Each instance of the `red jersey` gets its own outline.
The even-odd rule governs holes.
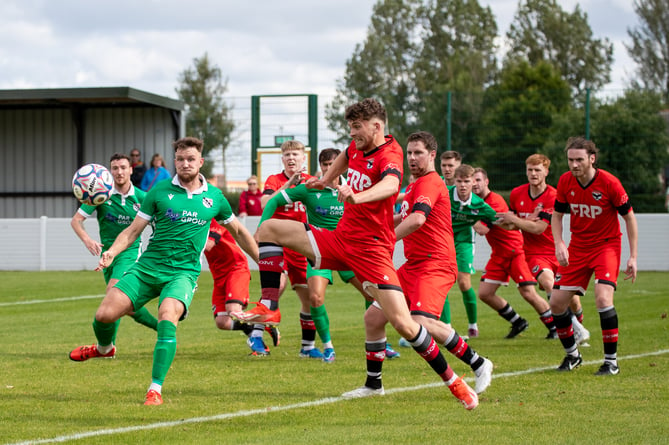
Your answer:
[[[306,210],[301,202],[294,202],[278,208],[277,209],[272,217],[279,219],[289,219],[307,223]],[[282,171],[281,173],[269,176],[265,182],[265,186],[263,194],[267,195],[271,195],[282,187],[291,178],[286,175],[285,171]],[[312,177],[306,173],[302,173],[300,183],[305,181]]]
[[[423,261],[427,258],[445,260],[451,264],[454,270],[456,269],[455,250],[451,217],[451,206],[449,192],[439,175],[435,172],[430,172],[407,186],[402,207],[402,218],[405,219],[410,213],[419,212],[426,216],[426,221],[420,228],[403,239],[405,257],[410,261]]]
[[[598,245],[605,242],[621,238],[620,226],[617,214],[626,215],[631,209],[628,196],[619,180],[611,174],[601,169],[597,169],[593,178],[586,186],[581,185],[571,172],[566,172],[561,176],[558,184],[556,200],[554,206],[556,211],[570,214],[570,220],[571,240],[580,248]]]
[[[248,270],[248,262],[247,258],[228,231],[216,221],[212,219],[208,238],[215,242],[214,247],[208,251],[205,250],[205,255],[209,264],[210,271],[215,279],[221,276],[228,274],[232,269],[239,268],[244,268]]]
[[[241,192],[239,203],[239,213],[245,213],[250,216],[258,216],[262,215],[262,211],[261,198],[264,194],[259,190],[257,190],[256,193],[252,193],[248,190]]]
[[[506,257],[512,256],[522,251],[523,243],[523,238],[520,230],[506,230],[496,225],[491,224],[487,226],[491,230],[485,235],[494,255]],[[507,213],[509,209],[503,197],[495,192],[491,192],[483,199],[489,206],[498,213]]]
[[[399,190],[398,186],[398,191],[393,195],[383,200],[359,204],[344,203],[344,215],[338,225],[336,231],[344,234],[346,239],[368,244],[376,244],[381,243],[392,252],[396,240],[393,221],[394,207]],[[352,141],[346,152],[348,163],[347,182],[355,194],[368,189],[389,175],[397,176],[401,184],[403,171],[403,153],[402,148],[392,136],[388,135],[384,144],[366,153],[358,150]]]
[[[542,193],[535,197],[530,196],[530,184],[525,184],[511,190],[509,208],[520,217],[525,218],[534,214],[549,225],[543,233],[537,235],[526,231],[521,231],[524,242],[523,246],[526,256],[537,255],[555,255],[555,250],[554,241],[550,225],[556,194],[556,189],[549,185]]]

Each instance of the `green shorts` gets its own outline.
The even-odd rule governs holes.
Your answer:
[[[333,283],[333,279],[332,270],[328,269],[313,269],[309,263],[307,263],[307,279],[313,276],[317,276],[322,277],[328,279],[330,285]],[[341,280],[347,284],[355,275],[352,271],[337,271]]]
[[[114,259],[111,265],[103,270],[103,274],[106,284],[112,279],[120,280],[127,271],[135,264],[138,257],[135,249],[130,249],[122,252],[117,256]]]
[[[461,243],[455,243],[456,257],[458,272],[473,274],[476,272],[473,265],[475,247],[473,243],[459,242]]]
[[[193,296],[197,288],[197,277],[190,273],[180,273],[176,272],[164,273],[156,273],[148,274],[136,266],[130,268],[127,272],[115,286],[129,297],[135,310],[137,310],[153,299],[159,296],[159,307],[165,298],[172,298],[181,302],[184,306],[184,312],[180,318],[181,321],[187,317],[189,307],[192,302]]]

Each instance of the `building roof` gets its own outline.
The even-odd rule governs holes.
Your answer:
[[[117,105],[122,106],[134,105],[139,106],[155,106],[178,111],[184,111],[184,102],[129,87],[95,87],[93,88],[68,88],[0,90],[0,109],[17,108],[65,107],[77,104],[92,106],[100,105],[111,106]]]

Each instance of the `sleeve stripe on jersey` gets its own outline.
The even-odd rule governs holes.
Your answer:
[[[541,211],[538,216],[539,216],[540,219],[546,221],[550,223],[552,216],[549,212]]]
[[[429,215],[432,209],[428,204],[420,202],[416,202],[413,206],[412,209],[412,213],[419,211],[425,214],[426,219]]]
[[[392,168],[386,170],[381,173],[381,179],[382,179],[389,175],[395,175],[398,179],[402,180],[401,179],[402,174],[401,173],[398,169]]]
[[[618,213],[622,216],[623,216],[627,215],[632,208],[631,204],[628,200],[626,203],[618,207],[617,206]]]
[[[556,199],[554,206],[554,210],[560,213],[570,213],[570,208],[568,204],[569,203],[564,203],[557,200]]]
[[[139,217],[148,221],[152,221],[154,217],[145,213],[144,214],[141,210],[137,212],[136,216]]]
[[[282,189],[281,194],[287,202],[288,204],[292,204],[293,202],[284,189],[283,191]]]
[[[221,238],[221,234],[217,232],[213,231],[210,231],[209,234],[209,238],[210,238],[217,244],[220,242]]]

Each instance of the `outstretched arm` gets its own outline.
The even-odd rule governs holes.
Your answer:
[[[259,260],[259,256],[258,247],[254,239],[245,226],[241,224],[237,218],[235,218],[228,223],[223,225],[229,232],[242,249],[251,256],[252,259],[257,263]]]

